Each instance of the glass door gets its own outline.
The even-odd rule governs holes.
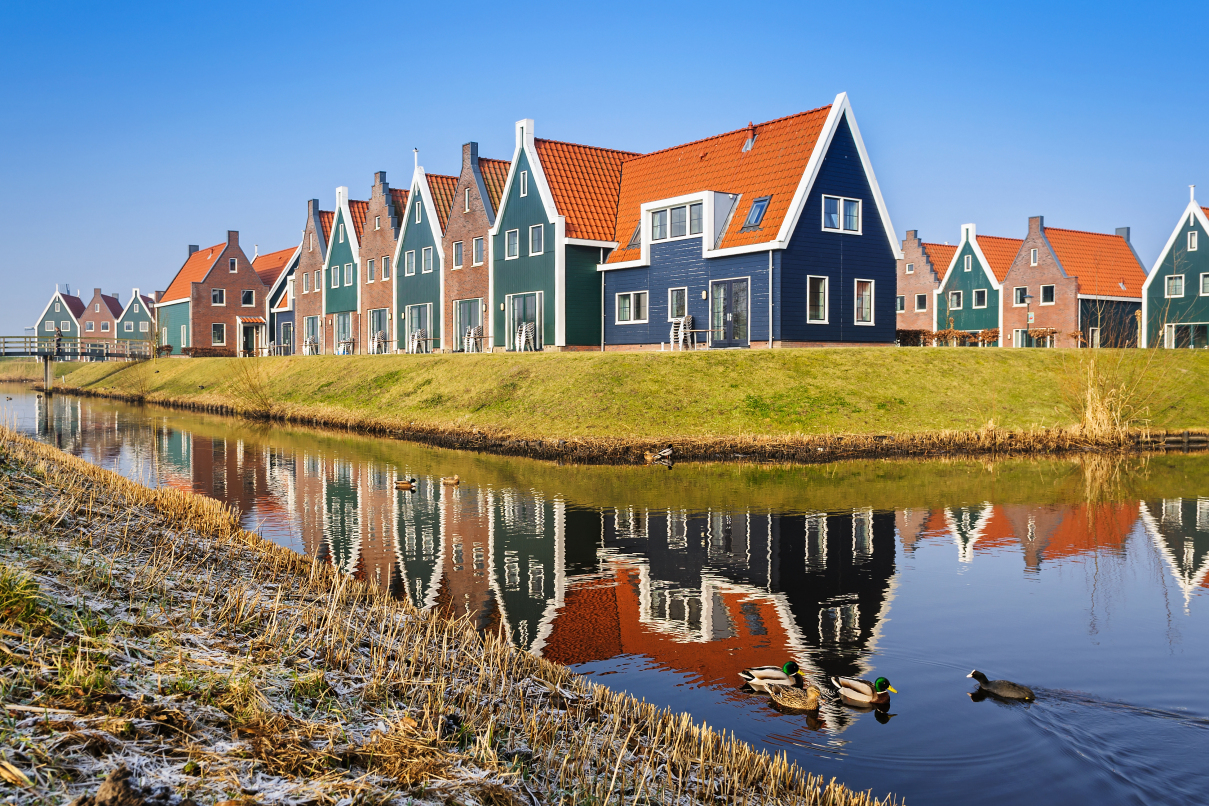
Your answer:
[[[726,280],[712,282],[711,323],[711,347],[745,347],[749,345],[749,297],[747,280]]]
[[[467,329],[482,326],[482,306],[481,299],[470,299],[468,300],[458,300],[455,304],[455,318],[454,327],[455,349],[466,350],[465,338]],[[481,343],[470,348],[478,351],[482,347]]]
[[[540,293],[529,293],[527,294],[516,294],[511,297],[511,314],[509,320],[509,329],[506,335],[509,342],[509,349],[541,349],[541,335],[538,315]],[[533,341],[532,346],[525,346],[518,341],[518,334],[522,325],[532,325]]]
[[[369,329],[368,336],[371,353],[381,353],[386,352],[386,346],[389,342],[389,325],[388,310],[384,308],[369,310]]]
[[[293,323],[283,323],[281,326],[281,352],[286,355],[293,354],[291,349],[293,338]]]
[[[255,327],[250,325],[245,325],[243,328],[242,338],[243,346],[243,351],[245,355],[255,355]]]

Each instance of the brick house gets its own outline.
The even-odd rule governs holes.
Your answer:
[[[308,209],[296,272],[294,311],[297,330],[296,338],[302,354],[316,354],[324,352],[323,309],[323,270],[326,262],[327,246],[335,214],[331,211],[320,210],[318,199],[312,199],[307,202]]]
[[[482,327],[487,320],[485,313],[490,290],[490,271],[487,252],[487,241],[510,165],[509,161],[479,158],[477,142],[469,142],[462,146],[462,167],[453,196],[453,203],[442,242],[447,264],[444,269],[442,343],[455,352],[464,350],[464,336],[467,328]],[[478,350],[491,350],[489,327],[483,327],[483,341],[478,344]]]
[[[361,247],[363,270],[360,277],[360,317],[362,325],[357,339],[358,353],[389,352],[393,333],[395,268],[392,263],[402,223],[402,217],[407,207],[408,191],[390,188],[384,171],[375,172],[371,195],[366,208]],[[380,332],[383,338],[376,338]]]
[[[955,245],[923,242],[918,236],[917,230],[908,230],[901,246],[903,256],[897,260],[896,329],[901,330],[931,330],[933,326],[932,317],[932,300],[957,249]]]
[[[190,245],[188,257],[156,307],[162,344],[172,344],[174,353],[195,349],[214,355],[236,355],[236,350],[257,348],[254,326],[248,325],[239,332],[239,317],[255,317],[262,307],[268,289],[241,248],[238,231],[228,231],[226,242],[202,249]]]
[[[123,311],[117,294],[104,294],[100,288],[95,288],[92,297],[87,303],[79,318],[82,338],[90,341],[88,349],[103,352],[105,348],[105,343],[116,339],[116,324]]]
[[[1148,275],[1129,242],[1129,227],[1117,228],[1115,235],[1046,227],[1042,216],[1029,217],[1028,233],[1003,280],[1001,345],[1007,347],[1038,346],[1065,347],[1089,346],[1136,347],[1138,328],[1136,313],[1141,311],[1142,293]]]

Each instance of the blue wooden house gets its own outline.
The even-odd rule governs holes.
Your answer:
[[[623,161],[613,249],[603,261],[604,349],[658,349],[673,339],[673,327],[685,330],[685,339],[714,348],[780,347],[837,344],[890,344],[895,338],[896,259],[902,255],[847,96],[841,93],[831,105]]]
[[[266,333],[260,343],[270,345],[264,352],[275,355],[290,355],[294,353],[295,335],[295,309],[294,300],[295,276],[299,265],[302,249],[301,245],[258,256],[253,262],[253,267],[269,289],[265,296],[265,307]]]
[[[1142,347],[1162,346],[1170,348],[1209,348],[1209,208],[1201,207],[1193,195],[1143,286],[1142,303]]]

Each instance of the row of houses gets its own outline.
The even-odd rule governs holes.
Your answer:
[[[538,350],[648,350],[669,347],[746,348],[940,342],[1006,346],[1207,346],[1209,265],[1196,248],[1207,213],[1192,200],[1154,269],[1149,275],[1130,243],[1128,227],[1109,234],[1046,227],[1042,216],[1031,218],[1024,239],[979,235],[974,224],[963,225],[957,244],[923,242],[914,230],[898,242],[848,97],[842,93],[828,106],[646,154],[537,138],[532,119],[517,121],[510,160],[481,158],[476,142],[464,144],[459,175],[428,174],[417,158],[406,188],[391,188],[384,171],[375,173],[368,199],[352,199],[348,187],[337,188],[332,210],[309,200],[299,245],[247,259],[235,230],[214,247],[193,247],[165,291],[154,299],[154,338],[177,354],[450,352]]]

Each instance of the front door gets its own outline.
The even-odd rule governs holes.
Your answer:
[[[511,314],[509,318],[509,329],[505,335],[508,341],[508,347],[513,350],[517,349],[517,335],[521,326],[525,324],[532,324],[534,333],[534,338],[532,349],[540,349],[542,340],[538,317],[540,295],[536,292],[526,294],[516,294],[511,297]]]
[[[281,342],[282,354],[287,355],[292,354],[293,327],[293,323],[283,323],[281,326]]]
[[[385,352],[386,346],[389,342],[389,326],[388,309],[382,308],[369,310],[369,330],[368,335],[370,346],[370,352]],[[381,339],[378,338],[381,333]]]
[[[711,347],[749,347],[749,297],[747,280],[725,280],[712,282],[711,327]]]
[[[249,325],[244,325],[242,329],[242,348],[245,355],[255,355],[255,326]]]
[[[468,328],[474,328],[481,325],[481,310],[482,306],[481,299],[470,299],[466,300],[458,300],[455,304],[455,318],[454,329],[455,349],[465,349],[464,338]],[[480,350],[482,345],[477,345]]]

